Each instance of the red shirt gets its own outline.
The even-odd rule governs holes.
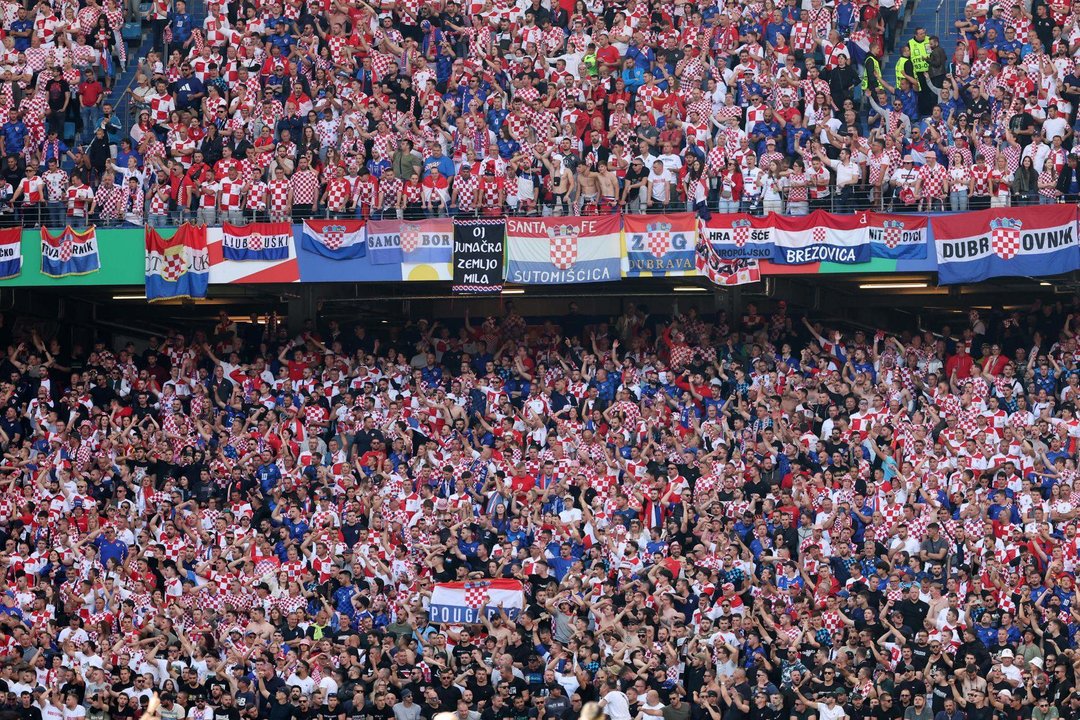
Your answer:
[[[949,357],[946,363],[946,374],[951,376],[954,370],[955,370],[958,379],[964,379],[970,377],[974,366],[974,360],[970,354],[965,352],[963,355],[957,354]]]
[[[103,85],[96,80],[88,82],[84,81],[78,85],[78,92],[81,106],[86,107],[96,105],[99,99],[104,93]]]
[[[618,49],[612,45],[608,45],[607,47],[599,49],[596,54],[597,58],[599,61],[609,65],[617,65],[621,58],[621,56]]]

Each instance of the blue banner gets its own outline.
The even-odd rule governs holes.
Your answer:
[[[929,223],[926,216],[872,213],[868,213],[867,231],[869,236],[872,257],[891,259],[923,259],[927,257],[927,248],[929,232]]]
[[[343,260],[361,257],[366,254],[367,243],[365,222],[361,220],[335,220],[306,220],[303,227],[302,244],[305,250],[333,260]]]

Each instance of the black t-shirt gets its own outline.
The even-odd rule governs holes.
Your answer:
[[[19,706],[16,711],[20,720],[42,720],[42,716],[39,708],[32,704],[28,707]]]
[[[641,170],[636,170],[634,165],[632,162],[630,166],[626,171],[625,179],[626,185],[635,185],[648,178],[649,172],[642,163]]]
[[[462,697],[461,691],[454,685],[444,686],[441,683],[433,687],[439,698],[442,711],[451,711],[457,709],[457,703]]]
[[[177,683],[177,687],[180,692],[184,692],[193,697],[205,697],[207,694],[207,687],[205,683],[189,683],[183,680],[179,680]]]
[[[68,82],[62,78],[54,78],[47,83],[46,88],[46,92],[49,106],[53,110],[58,110],[63,107],[64,103],[70,92],[70,86]]]
[[[474,701],[478,704],[484,700],[488,708],[495,691],[492,683],[489,681],[482,685],[476,682],[475,679],[470,679],[467,683],[467,688],[473,693]]]
[[[344,713],[344,707],[339,703],[335,709],[330,709],[329,705],[322,705],[317,712],[317,717],[321,720],[339,720],[340,716]],[[216,716],[214,720],[218,720]]]
[[[240,720],[240,713],[236,707],[231,707],[227,708],[223,707],[217,707],[214,711],[213,716],[213,720]]]
[[[1009,128],[1018,144],[1023,148],[1032,143],[1032,136],[1028,134],[1021,134],[1019,131],[1027,130],[1033,128],[1035,124],[1033,116],[1025,111],[1013,115],[1009,122]]]
[[[384,707],[380,708],[374,703],[368,703],[362,710],[362,720],[390,720],[394,715],[392,706],[384,703]],[[351,715],[349,720],[354,720],[355,715]]]
[[[279,704],[274,698],[269,701],[269,707],[266,716],[268,720],[293,720],[296,716],[296,708],[290,703]]]

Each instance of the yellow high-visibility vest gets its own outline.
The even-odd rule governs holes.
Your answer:
[[[914,67],[915,73],[925,73],[929,71],[929,59],[931,51],[928,38],[924,38],[922,42],[917,41],[914,37],[908,41],[910,52],[910,58]]]

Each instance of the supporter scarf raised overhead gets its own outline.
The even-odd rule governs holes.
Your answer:
[[[257,223],[241,226],[237,226],[225,223],[222,229],[222,250],[224,259],[234,261],[275,261],[288,259],[290,252],[290,246],[293,241],[292,225],[284,222],[278,223]]]
[[[504,218],[454,219],[453,291],[459,294],[481,294],[502,292],[503,284],[506,223]]]
[[[931,219],[938,265],[939,282],[943,284],[972,283],[995,277],[1008,276],[1050,276],[1080,269],[1080,248],[1077,241],[1077,207],[1069,203],[1028,207],[1000,208]]]
[[[667,215],[644,216],[638,215],[624,215],[625,254],[623,260],[623,275],[627,277],[660,276],[682,276],[695,274],[695,250],[697,231],[696,216],[692,213],[679,213]]]
[[[75,231],[69,226],[55,236],[45,227],[41,227],[41,256],[42,260],[41,271],[43,275],[56,278],[68,276],[89,274],[100,270],[101,266],[95,227],[80,231]]]
[[[150,302],[178,298],[206,298],[210,266],[207,247],[207,227],[185,224],[174,231],[166,238],[154,228],[146,228],[146,296]]]

